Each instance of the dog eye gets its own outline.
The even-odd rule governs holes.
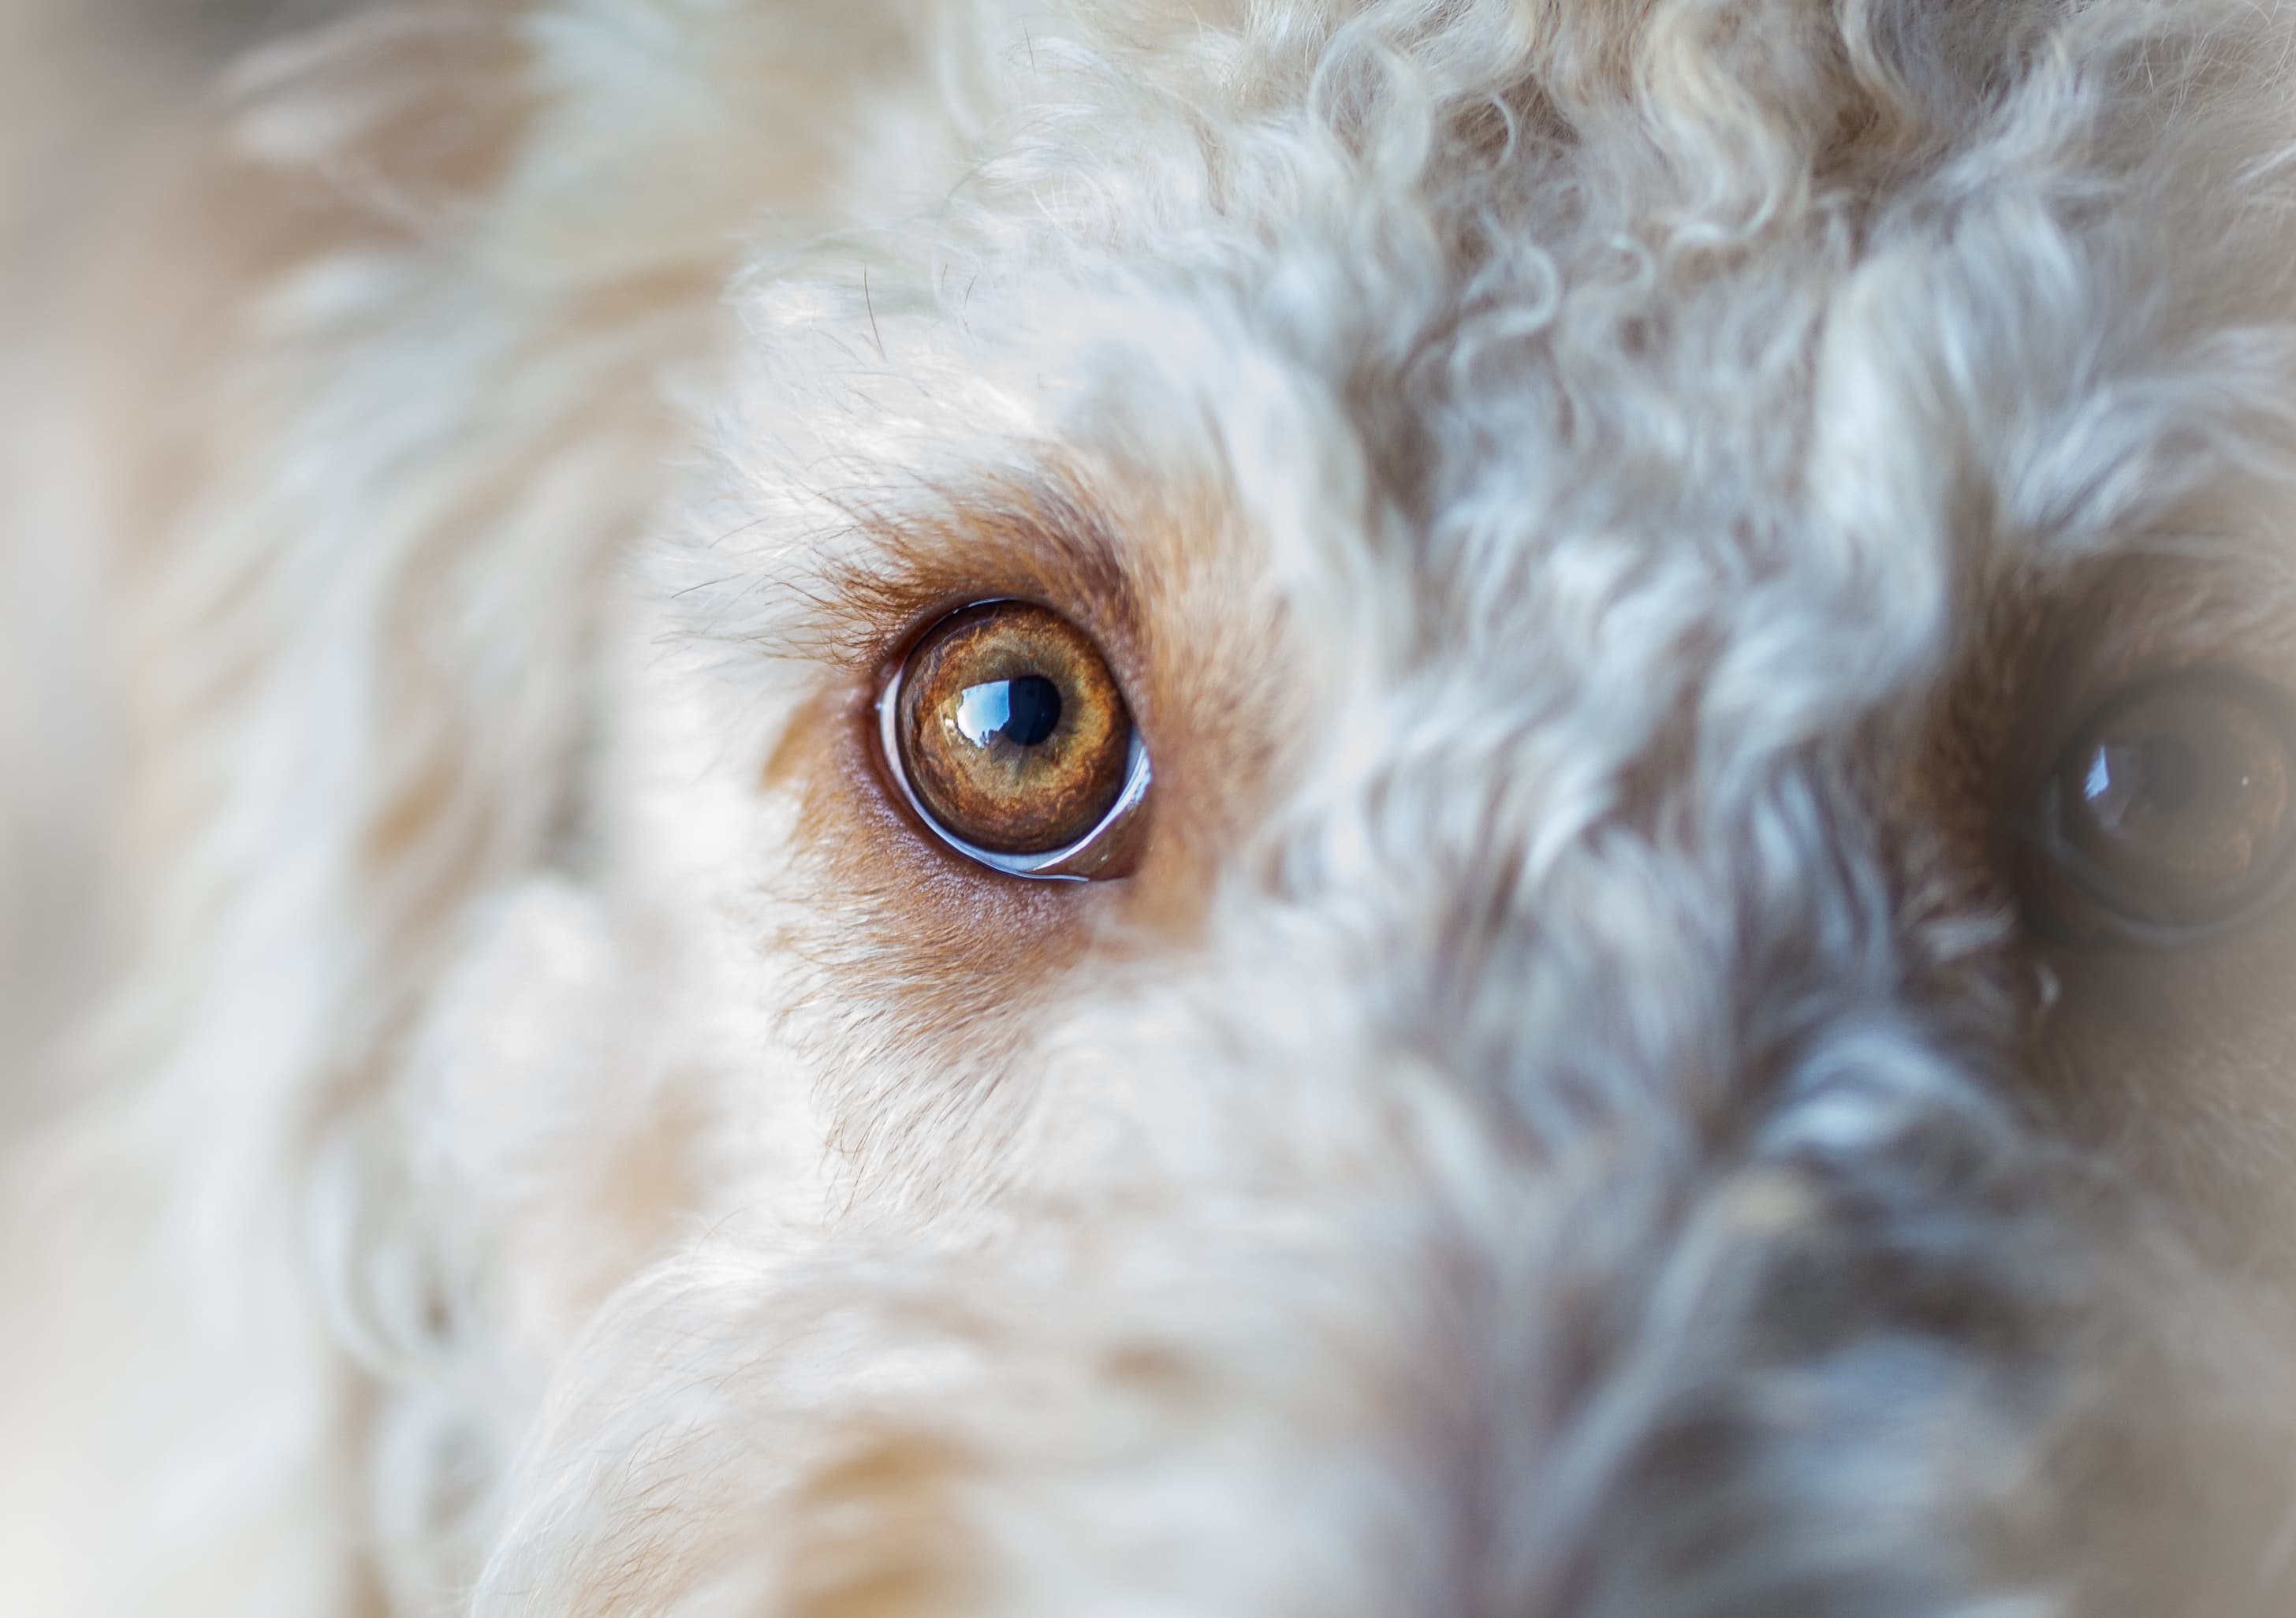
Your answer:
[[[2045,786],[2034,842],[2039,857],[2028,903],[2039,931],[2068,940],[2174,946],[2242,919],[2277,891],[2296,841],[2296,733],[2284,703],[2247,680],[2218,673],[2170,676],[2129,687],[2110,701],[2077,735]]]
[[[1072,623],[1042,606],[999,600],[968,607],[939,621],[916,642],[879,700],[879,717],[887,768],[920,819],[948,845],[984,865],[1018,876],[1076,878],[1116,875],[1149,780],[1147,758],[1116,679],[1092,639]]]

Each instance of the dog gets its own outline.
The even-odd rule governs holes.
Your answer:
[[[2296,837],[2296,13],[2243,0],[381,0],[242,51],[205,91],[116,29],[78,36],[118,93],[71,102],[94,136],[24,226],[44,266],[11,308],[12,624],[17,1024],[0,1195],[0,1610],[30,1618],[851,1618],[1456,1614],[1459,1618],[2020,1618],[2286,1613],[2296,1599],[2296,1113],[2290,854]]]

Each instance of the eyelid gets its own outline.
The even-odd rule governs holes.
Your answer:
[[[987,867],[1014,877],[1040,881],[1089,881],[1104,875],[1130,848],[1123,833],[1145,800],[1153,776],[1148,752],[1136,726],[1129,739],[1125,781],[1115,801],[1088,833],[1066,847],[1030,855],[1004,854],[983,849],[954,835],[919,801],[902,760],[898,731],[900,690],[907,667],[905,660],[895,662],[876,702],[878,751],[883,766],[913,818],[945,846]]]

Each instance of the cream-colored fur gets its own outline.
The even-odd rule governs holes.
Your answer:
[[[20,1023],[0,1218],[0,1612],[45,1618],[572,1614],[2035,1615],[2284,1610],[2290,1491],[2291,922],[2163,956],[2069,952],[2025,934],[1995,832],[2095,680],[2205,661],[2296,682],[2293,17],[2217,0],[1394,0],[1174,6],[1086,0],[438,0],[375,5],[243,60],[214,92],[143,103],[70,208],[25,216],[58,245],[12,314],[10,708],[1,778],[42,785],[10,823],[12,938],[55,977]],[[1157,766],[1150,850],[1123,881],[1033,886],[970,866],[915,831],[870,762],[866,714],[889,658],[947,604],[1012,595],[1056,606],[1108,647]]]

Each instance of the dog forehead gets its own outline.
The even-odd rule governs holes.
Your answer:
[[[1054,201],[992,185],[930,226],[839,249],[751,294],[757,361],[734,450],[758,499],[803,514],[808,537],[833,531],[858,488],[872,503],[1089,465],[1103,530],[1168,639],[1187,643],[1218,595],[1152,582],[1224,546],[1217,572],[1293,606],[1325,643],[1324,677],[1392,685],[1400,669],[1470,670],[1512,685],[1570,683],[1603,662],[1631,680],[1691,645],[1758,647],[1723,678],[1750,686],[1799,669],[1845,719],[1934,669],[1950,652],[1955,590],[2010,585],[2043,595],[2098,556],[2196,525],[2257,526],[2271,490],[2238,485],[2282,428],[2284,370],[2264,209],[2196,197],[2179,165],[2241,151],[2202,111],[2138,157],[2087,127],[2079,87],[2040,88],[1894,169],[1808,137],[1791,163],[1718,144],[1691,174],[1626,91],[1608,124],[1533,128],[1519,60],[1480,84],[1519,115],[1502,137],[1447,136],[1402,168],[1380,160],[1375,134],[1319,124],[1311,93],[1262,127],[1122,96],[1102,109],[1138,138],[1058,148],[1076,161],[1054,182],[1025,143],[982,160],[1053,186]],[[1464,88],[1411,114],[1440,136],[1474,98]],[[1830,188],[1812,177],[1829,160],[1852,176]],[[1648,686],[1653,710],[1680,694]]]

